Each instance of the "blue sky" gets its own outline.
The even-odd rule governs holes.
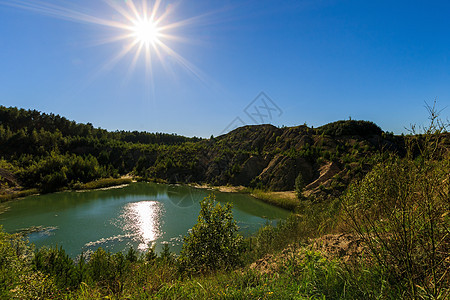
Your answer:
[[[153,52],[151,69],[142,55],[137,58],[136,65],[132,68],[135,51],[131,51],[115,63],[111,63],[113,58],[131,43],[130,39],[107,43],[100,42],[121,35],[123,31],[94,23],[78,17],[81,13],[107,21],[127,22],[110,4],[127,9],[127,0],[94,1],[90,0],[67,1],[61,0],[30,1],[0,0],[0,104],[55,113],[76,121],[111,130],[132,130],[175,133],[183,135],[209,137],[241,124],[271,123],[278,126],[293,126],[303,124],[316,127],[333,121],[350,118],[374,121],[385,130],[401,134],[411,123],[426,124],[427,115],[424,105],[437,99],[438,107],[443,108],[450,105],[450,5],[447,1],[278,1],[256,0],[162,1],[158,15],[170,9],[171,14],[161,23],[165,25],[187,20],[183,25],[166,31],[180,40],[161,40],[191,65],[187,68],[173,55],[163,52],[160,59]],[[441,113],[444,119],[449,117],[450,106]],[[270,99],[255,98],[263,91]],[[256,118],[256,108],[264,119]],[[138,8],[143,0],[134,0]]]

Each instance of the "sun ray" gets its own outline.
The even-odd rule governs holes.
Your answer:
[[[164,68],[168,68],[164,62],[164,56],[170,56],[177,63],[190,73],[200,80],[205,81],[201,71],[172,48],[167,42],[190,42],[192,40],[175,34],[177,29],[194,24],[211,14],[206,14],[181,20],[170,20],[176,6],[172,4],[164,7],[161,0],[150,1],[146,0],[130,1],[101,0],[119,17],[111,18],[106,18],[79,8],[75,8],[75,4],[71,3],[72,7],[66,7],[40,0],[0,0],[0,5],[5,5],[36,12],[43,15],[74,22],[92,24],[101,26],[112,31],[113,36],[97,39],[92,46],[96,46],[114,43],[124,43],[122,50],[99,68],[94,77],[111,68],[127,56],[131,56],[127,74],[131,75],[142,58],[145,68],[146,76],[151,82],[153,89],[153,64],[155,60],[160,61]]]
[[[134,18],[132,14],[133,14],[133,11],[129,12],[121,6],[119,5],[117,1],[105,0],[103,0],[103,1],[117,12],[122,15],[125,19],[129,20],[133,20]],[[134,2],[130,1],[126,3],[129,5],[133,3]],[[136,12],[137,14],[137,11]],[[135,16],[136,18],[136,15]]]
[[[161,47],[181,65],[188,70],[199,79],[203,82],[204,82],[208,81],[204,78],[206,78],[200,70],[183,57],[175,51],[165,44],[161,42],[159,45]]]
[[[138,45],[138,47],[135,52],[133,56],[133,58],[127,70],[127,72],[124,79],[127,83],[131,77],[133,72],[134,72],[137,65],[137,63],[141,54],[141,52],[143,47],[142,43],[141,45]]]
[[[151,20],[155,20],[156,19],[156,15],[159,9],[161,2],[161,0],[156,0],[154,6],[153,5],[150,17]]]

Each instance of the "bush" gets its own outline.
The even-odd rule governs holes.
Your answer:
[[[306,185],[301,172],[300,172],[297,177],[295,181],[295,189],[297,196],[298,199],[302,199],[304,198],[302,194]]]
[[[450,276],[448,272],[450,259],[449,251],[450,245],[449,233],[450,223],[450,207],[448,186],[450,163],[449,157],[441,161],[436,161],[423,159],[415,160],[392,158],[389,162],[376,166],[361,182],[350,187],[345,197],[344,207],[348,221],[363,240],[372,254],[375,263],[389,275],[392,285],[406,286],[405,292],[408,298],[428,297],[437,298],[444,298],[449,295]]]
[[[450,202],[449,187],[450,153],[445,144],[445,137],[449,125],[440,121],[434,105],[431,107],[427,105],[431,122],[428,128],[424,128],[422,137],[417,135],[413,126],[412,131],[415,135],[408,139],[407,157],[403,159],[393,157],[375,167],[361,182],[350,187],[344,199],[344,209],[349,223],[364,241],[372,254],[375,262],[387,275],[393,285],[402,287],[404,297],[415,298],[447,299],[450,295],[450,230]]]
[[[98,248],[92,255],[89,261],[86,266],[86,271],[88,279],[97,284],[100,288],[104,288],[115,293],[120,292],[122,288],[120,282],[127,269],[128,264],[124,255],[120,252],[113,254],[109,252],[104,251],[102,248]]]
[[[214,195],[210,195],[201,201],[201,208],[197,223],[184,239],[184,243],[179,257],[180,267],[182,271],[186,271],[192,273],[202,273],[222,269],[229,269],[237,266],[241,264],[241,254],[243,250],[243,237],[237,234],[238,228],[231,212],[232,205],[228,203],[222,206],[218,203],[214,206],[215,200]]]
[[[54,282],[59,289],[63,289],[67,288],[72,289],[77,289],[82,280],[83,275],[82,262],[77,266],[74,262],[65,252],[62,247],[58,248],[49,248],[43,247],[37,251],[34,257],[33,262],[34,269],[43,273],[54,277]]]
[[[2,228],[0,225],[0,298],[8,298],[9,290],[12,289],[19,280],[20,273],[23,273],[23,264],[20,259],[18,254],[14,248],[13,244],[14,240],[12,236],[6,233],[4,233]]]
[[[33,256],[32,248],[18,235],[12,235],[5,233],[0,224],[0,299],[47,299],[57,291],[52,279],[39,272],[34,272],[31,267],[31,259]]]

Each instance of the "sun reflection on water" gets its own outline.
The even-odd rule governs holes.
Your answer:
[[[141,202],[130,203],[124,207],[123,219],[125,220],[123,230],[131,233],[139,243],[138,248],[139,250],[144,251],[148,249],[152,242],[162,235],[160,229],[162,213],[162,206],[160,202],[154,201],[139,201]]]

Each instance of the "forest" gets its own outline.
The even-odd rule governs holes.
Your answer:
[[[29,188],[35,188],[42,192],[56,191],[63,188],[72,188],[78,184],[92,181],[101,178],[117,178],[132,171],[141,165],[139,159],[144,155],[152,155],[171,147],[175,148],[186,143],[196,143],[200,138],[188,138],[172,134],[118,131],[114,132],[94,128],[91,124],[80,124],[66,119],[57,115],[41,113],[35,110],[27,110],[0,106],[0,154],[2,158],[0,168],[8,170],[14,174],[22,187]]]

